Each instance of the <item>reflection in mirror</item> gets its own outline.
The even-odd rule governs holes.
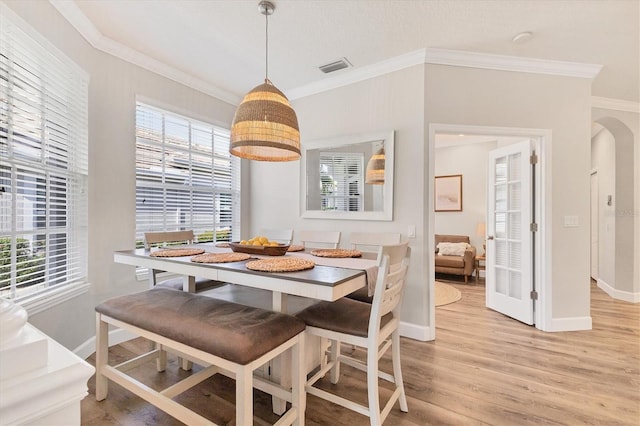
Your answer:
[[[302,167],[303,188],[302,201],[302,217],[317,218],[378,220],[391,220],[393,201],[393,131],[374,134],[358,135],[308,143],[304,144]],[[367,164],[378,169],[375,181],[367,182]]]

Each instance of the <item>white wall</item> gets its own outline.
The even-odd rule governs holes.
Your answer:
[[[598,279],[611,286],[615,286],[615,258],[616,254],[615,245],[615,206],[607,206],[607,196],[615,197],[615,140],[612,134],[605,128],[593,137],[591,147],[591,163],[592,169],[596,170],[598,175],[598,198],[597,202],[599,222],[598,227]]]
[[[552,288],[550,310],[554,324],[547,324],[548,328],[560,327],[559,322],[590,325],[589,306],[589,216],[590,128],[590,81],[586,79],[436,65],[427,65],[425,77],[425,123],[477,125],[552,130],[552,138],[547,151],[552,183],[548,188],[550,214],[551,240],[543,253],[550,256],[551,274],[544,279]],[[563,226],[563,216],[578,216],[579,226],[568,228]]]
[[[395,196],[393,221],[379,221],[304,219],[300,217],[300,162],[282,163],[266,163],[252,162],[251,167],[251,233],[266,227],[293,227],[295,240],[295,230],[305,229],[320,230],[337,230],[342,232],[341,246],[348,246],[350,232],[401,232],[406,239],[408,225],[416,226],[416,238],[411,240],[412,256],[402,311],[402,321],[412,324],[420,334],[428,324],[427,305],[426,255],[423,250],[425,230],[422,225],[424,213],[423,183],[425,179],[424,158],[425,137],[423,124],[424,66],[416,66],[400,71],[294,101],[293,105],[297,113],[303,146],[307,141],[388,130],[395,130]]]
[[[66,20],[47,1],[6,1],[9,7],[81,67],[89,73],[89,258],[88,272],[91,285],[90,293],[82,295],[39,314],[32,315],[28,321],[68,348],[74,349],[95,334],[94,306],[108,297],[143,290],[148,283],[136,281],[133,267],[113,264],[113,251],[133,248],[135,231],[135,108],[136,96],[142,96],[159,106],[171,106],[176,111],[219,125],[229,126],[236,107],[93,49]]]
[[[484,236],[475,235],[478,223],[486,223],[486,187],[488,160],[488,152],[497,147],[497,141],[449,147],[444,146],[435,150],[435,167],[434,172],[435,176],[462,174],[463,192],[463,210],[459,212],[435,212],[435,234],[466,235],[470,237],[471,244],[476,247],[477,254],[483,254]]]
[[[640,301],[640,113],[599,108],[594,108],[592,112],[592,119],[609,130],[614,135],[616,150],[616,194],[613,204],[616,228],[616,253],[622,255],[616,257],[616,281],[613,294],[617,297],[636,302]]]

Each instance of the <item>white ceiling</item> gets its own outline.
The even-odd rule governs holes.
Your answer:
[[[640,102],[640,0],[274,0],[276,7],[275,14],[269,17],[269,79],[285,93],[319,82],[337,74],[343,74],[424,48],[435,48],[604,65],[593,84],[593,96]],[[265,70],[265,17],[258,12],[258,0],[49,0],[97,47],[139,57],[215,88],[228,99],[238,98],[263,81]],[[353,68],[326,75],[319,71],[317,66],[345,57],[353,64]],[[513,36],[522,31],[532,31],[533,38],[523,43],[512,43]],[[123,50],[123,46],[136,52]]]

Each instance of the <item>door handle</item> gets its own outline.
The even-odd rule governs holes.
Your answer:
[[[490,235],[488,237],[487,235],[487,240],[493,240],[494,238],[494,236]]]

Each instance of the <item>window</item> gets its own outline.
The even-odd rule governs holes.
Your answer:
[[[88,173],[87,140],[88,79],[85,73],[39,35],[24,24],[18,28],[19,19],[4,6],[0,5],[0,127],[0,296],[28,305],[32,302],[44,309],[43,300],[54,300],[64,294],[70,297],[87,288],[87,177]]]
[[[230,130],[200,122],[138,102],[136,113],[136,246],[142,248],[144,232],[192,229],[198,242],[226,241],[239,240],[240,234],[240,160],[229,153]]]
[[[362,153],[320,152],[321,204],[321,210],[328,211],[363,211],[363,169],[364,159]]]

